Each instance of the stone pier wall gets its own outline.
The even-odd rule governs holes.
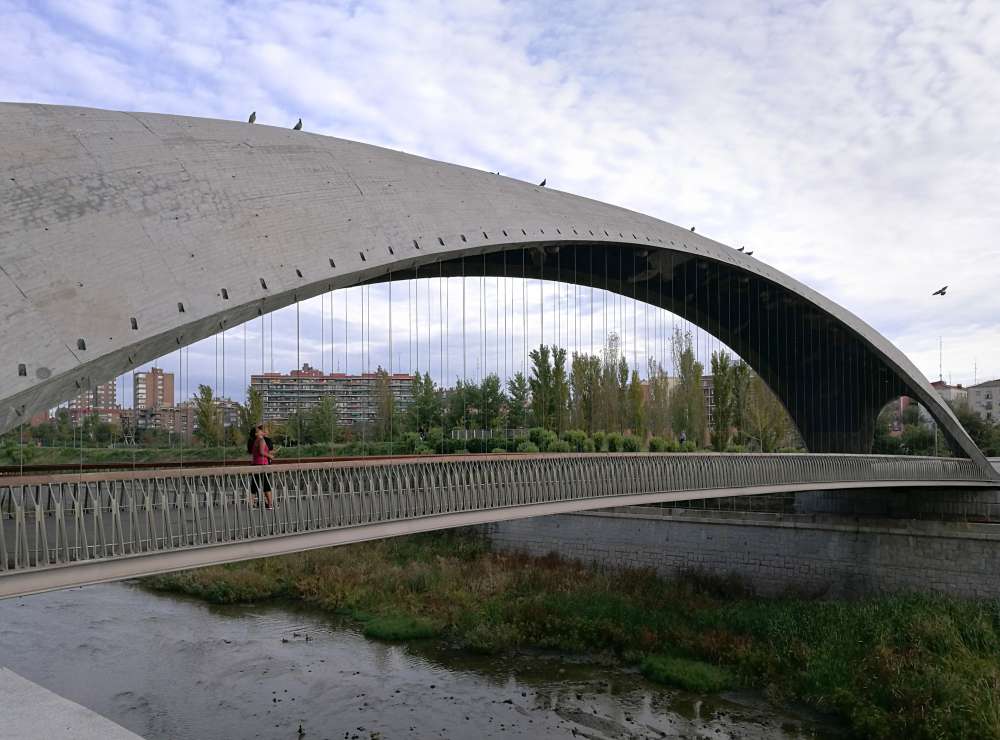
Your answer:
[[[838,598],[901,591],[936,591],[964,597],[1000,597],[1000,524],[869,518],[817,515],[766,515],[751,513],[704,512],[648,507],[634,507],[493,523],[482,528],[495,549],[543,555],[554,552],[563,557],[614,567],[649,567],[668,577],[689,569],[721,575],[737,574],[765,596],[787,593]]]

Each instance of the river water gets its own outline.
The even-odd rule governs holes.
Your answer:
[[[435,640],[396,646],[365,639],[350,622],[291,606],[216,607],[185,598],[148,592],[134,584],[116,583],[0,601],[0,663],[49,689],[94,710],[144,737],[168,740],[219,738],[298,738],[300,724],[306,739],[473,738],[766,738],[833,737],[808,720],[779,713],[751,695],[695,696],[658,687],[632,671],[545,654],[487,657],[457,651]]]

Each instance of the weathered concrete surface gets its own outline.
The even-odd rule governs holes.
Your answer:
[[[666,577],[694,569],[722,576],[735,574],[753,585],[761,595],[777,595],[787,592],[835,598],[903,591],[939,592],[967,598],[1000,598],[1000,525],[970,523],[728,513],[631,507],[620,509],[493,523],[482,528],[496,549],[543,555],[554,552],[561,556],[613,567],[652,568]]]
[[[395,278],[460,274],[459,259],[475,254],[462,271],[570,280],[568,272],[556,273],[559,249],[573,250],[574,279],[671,309],[719,337],[749,362],[784,402],[811,451],[868,452],[875,416],[883,403],[902,392],[917,398],[938,421],[954,448],[985,466],[982,455],[929,383],[905,356],[863,321],[794,279],[721,243],[642,214],[492,174],[339,139],[260,125],[176,116],[26,104],[0,105],[0,433],[93,385],[252,317],[335,288]],[[521,272],[503,255],[528,248]]]
[[[140,736],[129,731],[119,725],[84,707],[58,695],[6,668],[0,667],[0,739],[19,740],[142,740]]]

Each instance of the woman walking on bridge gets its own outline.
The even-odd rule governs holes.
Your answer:
[[[254,428],[248,439],[248,452],[252,457],[252,465],[269,465],[273,458],[271,441],[266,432],[265,426],[261,424]],[[256,508],[259,504],[257,497],[259,491],[263,490],[266,509],[273,509],[271,483],[269,477],[265,472],[251,476],[251,485],[252,505]]]

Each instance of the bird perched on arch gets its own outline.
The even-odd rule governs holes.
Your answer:
[[[938,295],[942,296],[946,295],[946,291],[949,286],[946,285],[935,291],[932,294],[932,296],[936,296]]]
[[[248,121],[249,124],[254,124],[256,120],[256,111],[253,111],[250,115]]]
[[[742,246],[736,251],[740,252],[744,252],[745,248],[745,246]]]
[[[753,255],[753,251],[747,251],[745,254],[748,256],[752,256]]]
[[[694,226],[692,226],[691,228],[690,226],[690,231],[693,232],[696,230]]]
[[[294,124],[293,130],[299,131],[302,130],[303,124],[302,120],[300,117],[295,125]]]
[[[539,183],[539,187],[544,187],[546,186],[547,178],[543,178],[543,180]]]

